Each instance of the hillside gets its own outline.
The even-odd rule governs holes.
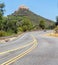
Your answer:
[[[17,10],[13,13],[12,14],[7,16],[8,17],[3,16],[3,12],[4,13],[1,9],[2,14],[0,16],[0,36],[7,36],[19,33],[28,31],[37,30],[46,29],[50,29],[54,28],[54,22],[39,15],[38,15],[31,11],[30,10],[29,8],[23,5],[24,6],[21,6],[17,9],[19,10]]]
[[[31,22],[35,25],[39,26],[40,21],[43,20],[45,23],[46,27],[53,26],[54,22],[41,16],[34,13],[35,12],[30,11],[28,7],[24,6],[20,6],[17,11],[16,11],[10,15],[9,14],[9,18],[10,16],[14,16],[15,18],[20,17],[28,17],[26,18],[30,19]]]

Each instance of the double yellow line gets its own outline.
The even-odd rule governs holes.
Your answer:
[[[14,49],[3,52],[0,52],[0,55],[6,54],[11,52],[14,51],[19,50],[28,46],[32,44],[32,43],[25,45]]]
[[[32,47],[23,52],[17,56],[1,64],[2,65],[8,65],[16,61],[30,52],[37,46],[37,41],[34,37],[32,34],[32,36],[34,41],[31,43],[29,44],[33,44]]]
[[[10,50],[4,52],[0,52],[0,56],[1,55],[12,52],[13,51],[19,50],[28,46],[32,44],[32,42],[26,45],[22,46],[21,46],[17,48]]]

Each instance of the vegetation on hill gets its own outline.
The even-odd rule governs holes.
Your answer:
[[[54,25],[56,25],[55,29],[55,33],[58,33],[58,15],[56,18],[56,24]]]
[[[54,22],[43,17],[41,17],[41,16],[34,13],[28,9],[27,10],[25,9],[20,9],[22,8],[19,9],[13,13],[11,13],[13,14],[9,16],[19,16],[17,17],[21,16],[21,17],[25,16],[29,18],[33,25],[34,25],[39,28],[40,21],[44,21],[45,23],[45,27],[48,28],[53,27],[54,26]]]
[[[58,26],[58,15],[56,18],[56,24],[54,25]]]
[[[55,29],[55,33],[58,33],[58,25]]]
[[[26,7],[22,8],[23,7],[20,8],[16,11],[10,15],[6,16],[8,17],[3,16],[4,12],[4,7],[5,7],[4,3],[0,3],[0,36],[6,36],[19,33],[20,32],[22,32],[34,30],[45,29],[49,29],[54,28],[54,22],[50,20],[44,18],[40,16],[35,14],[28,9],[30,8],[24,8]]]

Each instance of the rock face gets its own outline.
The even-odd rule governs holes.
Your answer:
[[[18,8],[20,9],[24,9],[28,10],[30,8],[26,7],[28,6],[22,5]]]

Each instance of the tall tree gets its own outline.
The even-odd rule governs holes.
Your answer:
[[[4,8],[5,7],[4,3],[0,3],[0,29],[1,31],[3,27],[2,24],[3,20]]]
[[[5,7],[4,3],[0,3],[0,14],[2,14],[3,16],[4,12],[4,7]]]
[[[45,21],[41,20],[39,24],[39,26],[43,29],[45,29]]]
[[[56,18],[56,26],[58,26],[58,15]]]

